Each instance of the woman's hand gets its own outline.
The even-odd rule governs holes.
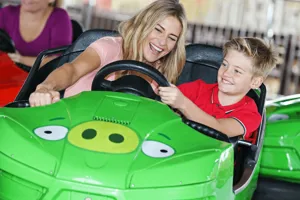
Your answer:
[[[161,100],[162,102],[167,104],[173,107],[173,108],[180,109],[184,108],[184,102],[186,97],[181,93],[181,91],[174,85],[172,83],[170,87],[159,87],[159,93],[158,93],[161,98]]]
[[[13,62],[17,63],[21,63],[22,57],[22,55],[17,52],[15,53],[8,53],[8,55]]]
[[[51,104],[56,102],[59,101],[60,97],[60,96],[59,92],[53,90],[53,88],[46,84],[40,84],[39,86],[38,84],[36,91],[31,94],[29,100],[31,107],[41,106]]]

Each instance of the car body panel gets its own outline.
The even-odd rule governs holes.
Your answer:
[[[267,120],[265,140],[262,155],[261,171],[261,175],[283,180],[291,182],[295,182],[300,183],[300,125],[300,95],[293,95],[267,102]]]
[[[233,148],[231,144],[214,139],[198,132],[183,123],[180,117],[164,104],[153,100],[127,94],[112,92],[83,92],[83,93],[60,101],[52,105],[32,108],[0,108],[0,125],[2,132],[0,136],[0,185],[4,188],[0,194],[0,198],[19,199],[67,200],[89,199],[174,199],[178,198],[191,199],[244,199],[252,196],[252,189],[246,189],[236,197],[233,192]],[[256,184],[256,174],[251,181]],[[22,191],[22,195],[13,191]]]

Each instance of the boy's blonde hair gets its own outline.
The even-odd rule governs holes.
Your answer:
[[[185,12],[183,7],[178,0],[157,0],[128,20],[123,22],[119,26],[119,32],[123,39],[123,59],[128,59],[132,60],[143,61],[143,51],[142,46],[143,42],[159,22],[170,16],[174,17],[180,21],[182,27],[182,31],[173,50],[169,54],[165,56],[161,59],[161,63],[158,70],[167,78],[167,80],[174,84],[178,77],[181,72],[185,62],[186,57],[185,50],[185,35],[187,27],[187,22]]]
[[[265,78],[267,77],[272,70],[276,65],[278,59],[277,56],[278,56],[274,49],[271,45],[266,43],[266,42],[259,38],[249,37],[245,37],[243,38],[240,37],[232,39],[223,45],[223,53],[225,57],[229,50],[235,50],[239,52],[244,53],[244,55],[249,57],[252,58],[253,64],[253,75],[256,76],[261,76]]]

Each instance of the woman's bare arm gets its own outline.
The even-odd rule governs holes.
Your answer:
[[[100,57],[95,50],[91,48],[87,48],[84,52],[79,55],[73,62],[64,64],[64,65],[58,68],[51,73],[49,75],[42,83],[38,85],[35,92],[30,95],[29,101],[32,106],[38,106],[50,104],[55,102],[59,100],[59,95],[58,91],[65,89],[70,86],[77,82],[80,78],[99,67],[101,63]]]
[[[95,69],[100,66],[100,59],[96,51],[91,48],[87,48],[84,52],[79,55],[73,62],[69,63],[67,63],[53,71],[46,79],[45,81],[40,84],[41,85],[47,85],[51,86],[50,88],[56,91],[59,91],[68,87],[72,85],[76,82],[82,77]]]

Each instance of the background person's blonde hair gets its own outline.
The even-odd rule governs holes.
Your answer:
[[[224,57],[225,57],[229,50],[235,50],[239,52],[244,53],[245,56],[252,58],[253,66],[253,75],[256,76],[261,76],[265,78],[267,77],[272,70],[276,65],[278,59],[278,55],[277,53],[272,46],[272,45],[266,43],[266,42],[259,38],[249,37],[239,37],[237,38],[231,39],[231,40],[225,43],[223,47],[223,51]]]
[[[185,52],[185,35],[187,27],[187,22],[185,12],[183,6],[176,0],[157,0],[141,11],[130,19],[121,23],[119,27],[119,32],[123,39],[123,60],[132,60],[143,61],[143,51],[142,46],[143,42],[155,27],[158,23],[167,17],[172,16],[178,19],[181,24],[182,28],[182,32],[179,36],[177,43],[173,50],[167,55],[163,57],[160,61],[161,62],[158,69],[171,83],[175,84],[178,77],[181,72],[185,62],[186,57]]]

